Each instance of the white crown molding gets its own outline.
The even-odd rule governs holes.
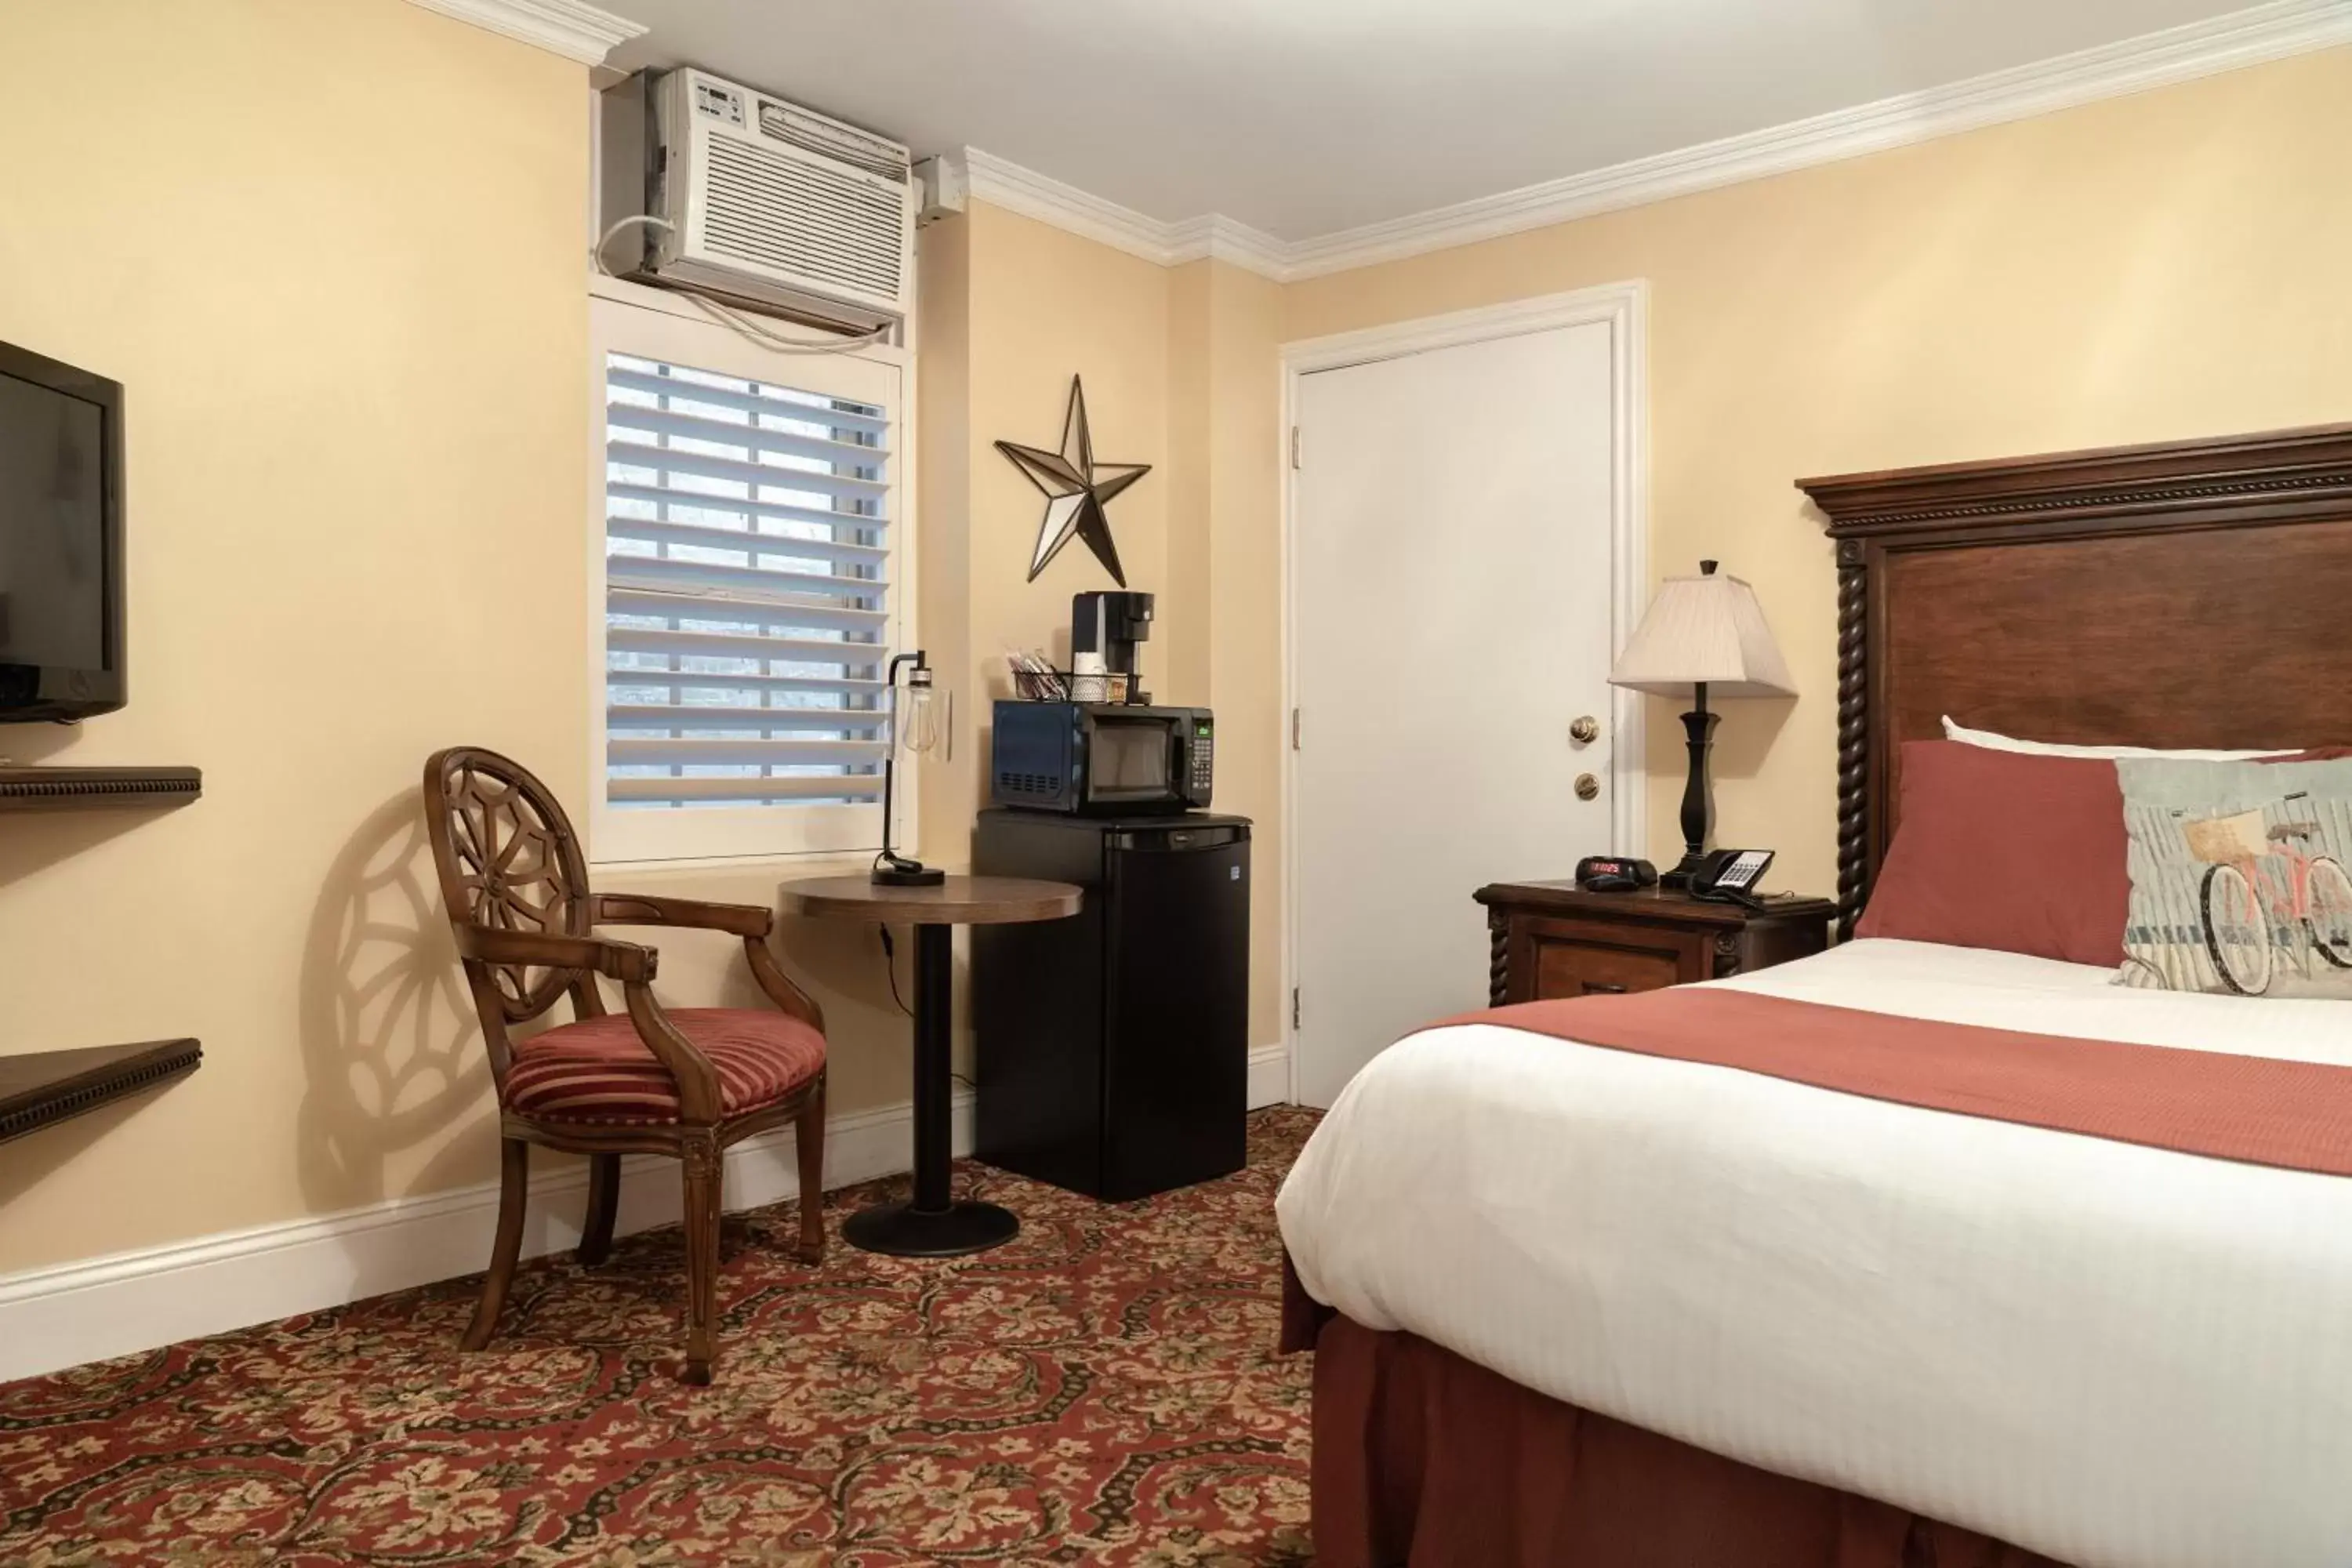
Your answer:
[[[1286,247],[1283,241],[1218,214],[1171,223],[1163,222],[982,150],[967,147],[941,155],[953,167],[961,169],[964,190],[971,196],[1160,265],[1171,266],[1212,257],[1277,278]]]
[[[2352,0],[2275,0],[2251,9],[1950,84],[1395,219],[1289,242],[1218,215],[1165,223],[976,149],[965,149],[971,193],[981,199],[1166,266],[1211,256],[1282,282],[1315,277],[1456,247],[1924,142],[2352,43]]]
[[[425,8],[592,66],[601,64],[612,48],[647,31],[642,24],[575,0],[412,0]]]
[[[2279,0],[2273,4],[2106,46],[1402,218],[1293,243],[1286,248],[1286,278],[1307,278],[1421,254],[1905,146],[2352,42],[2352,0]]]
[[[1291,247],[1286,242],[1223,215],[1213,214],[1170,226],[1177,262],[1212,258],[1280,281],[1289,274]]]

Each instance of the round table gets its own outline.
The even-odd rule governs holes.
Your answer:
[[[844,1239],[865,1250],[908,1257],[949,1257],[983,1250],[1010,1240],[1019,1230],[1018,1217],[1000,1205],[974,1201],[955,1202],[951,1196],[951,931],[955,925],[1013,923],[1066,918],[1079,911],[1084,891],[1074,884],[1012,878],[950,876],[939,885],[910,887],[878,886],[861,874],[787,882],[781,889],[783,909],[792,915],[914,925],[916,931],[913,1023],[913,1195],[908,1202],[874,1205],[851,1216],[844,1225]]]

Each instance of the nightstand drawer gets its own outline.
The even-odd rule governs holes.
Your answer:
[[[1827,900],[1776,897],[1758,908],[1696,900],[1661,888],[1624,893],[1587,892],[1566,881],[1490,885],[1475,895],[1486,910],[1490,933],[1489,997],[1494,1005],[1591,994],[1641,992],[1747,973],[1822,951],[1838,908]]]
[[[1517,935],[1524,945],[1526,971],[1533,979],[1530,1000],[1649,991],[1704,977],[1703,943],[1689,933],[1539,919],[1522,919]]]

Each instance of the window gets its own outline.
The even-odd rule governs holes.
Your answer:
[[[882,764],[888,741],[885,674],[904,616],[896,522],[899,350],[801,356],[765,349],[701,318],[601,297],[594,301],[602,467],[598,531],[602,582],[596,640],[598,745],[590,847],[600,862],[868,849],[881,843]]]

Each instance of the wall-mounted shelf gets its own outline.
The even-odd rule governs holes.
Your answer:
[[[95,1110],[101,1105],[153,1089],[194,1071],[203,1059],[199,1040],[184,1038],[0,1057],[0,1142]]]
[[[186,1076],[200,1065],[203,1051],[196,1038],[184,1038],[0,1056],[0,1143]],[[166,808],[190,803],[201,795],[201,772],[194,767],[100,767],[0,765],[0,812],[101,807]]]
[[[0,765],[0,811],[42,810],[105,807],[166,807],[187,804],[201,796],[202,772],[195,767],[89,767]]]

